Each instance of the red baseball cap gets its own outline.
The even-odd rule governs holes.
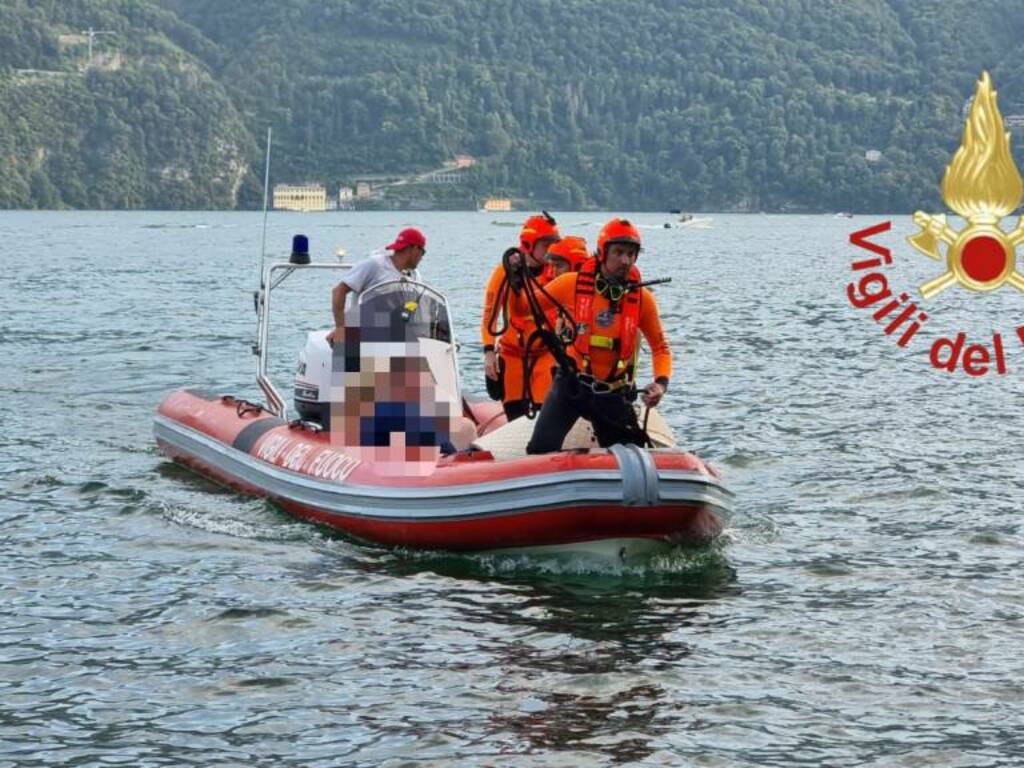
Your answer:
[[[398,235],[395,241],[386,247],[387,250],[398,251],[410,246],[418,246],[425,249],[426,241],[425,237],[421,231],[415,228],[410,227],[402,230]]]

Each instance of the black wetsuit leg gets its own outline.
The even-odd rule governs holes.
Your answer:
[[[532,437],[526,448],[527,454],[538,454],[557,451],[561,449],[564,439],[581,414],[579,393],[572,390],[578,385],[559,372],[556,376],[537,418]]]
[[[592,410],[588,414],[600,447],[608,447],[617,443],[645,446],[644,438],[637,424],[635,411],[633,411],[632,404],[622,390],[610,393],[594,394],[592,401]]]

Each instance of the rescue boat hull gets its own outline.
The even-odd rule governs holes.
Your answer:
[[[158,446],[173,460],[209,478],[247,494],[269,498],[292,516],[331,527],[357,539],[387,546],[462,551],[600,548],[624,553],[707,543],[719,535],[729,514],[731,495],[720,483],[715,472],[694,455],[677,450],[647,451],[635,446],[614,446],[607,451],[565,452],[497,461],[487,452],[470,452],[442,458],[425,474],[380,473],[380,468],[351,450],[333,445],[328,434],[284,422],[247,403],[186,389],[166,397],[153,424]]]

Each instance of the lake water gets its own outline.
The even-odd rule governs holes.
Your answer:
[[[1021,346],[1013,330],[1024,322],[1024,297],[1011,288],[975,295],[955,286],[927,303],[928,323],[905,350],[844,296],[855,253],[848,233],[884,218],[716,215],[711,229],[663,229],[667,216],[641,213],[644,276],[674,278],[656,291],[676,356],[676,375],[663,409],[684,445],[718,466],[737,497],[737,514],[718,546],[626,569],[560,561],[413,554],[362,547],[291,519],[263,501],[233,495],[168,463],[152,443],[151,416],[165,393],[189,384],[255,397],[252,300],[262,215],[247,213],[0,213],[0,526],[0,765],[519,766],[650,765],[723,766],[1017,766],[1024,751],[1021,492],[1024,485]],[[483,283],[504,249],[515,243],[522,214],[390,213],[270,215],[268,253],[285,256],[293,233],[307,233],[316,259],[345,248],[353,259],[386,245],[400,226],[419,225],[429,237],[422,273],[453,299],[466,388],[483,393],[478,327]],[[286,387],[305,331],[330,324],[329,279],[289,280],[275,308],[273,371]],[[1008,372],[974,378],[932,369],[926,341],[962,330],[979,343],[1002,333]],[[944,269],[905,246],[909,217],[877,239],[895,250],[890,282],[909,291]],[[606,214],[558,214],[563,233],[594,237]]]

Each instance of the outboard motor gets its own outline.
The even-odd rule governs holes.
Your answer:
[[[308,333],[305,346],[300,350],[294,388],[294,405],[301,419],[319,424],[326,429],[329,425],[333,349],[326,340],[327,331],[321,330]]]

